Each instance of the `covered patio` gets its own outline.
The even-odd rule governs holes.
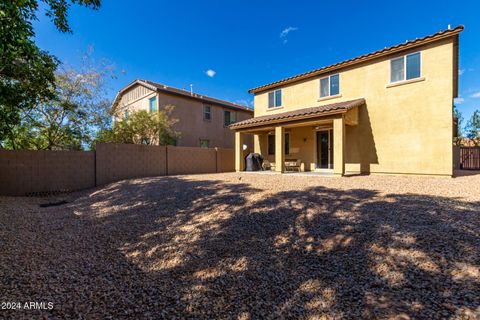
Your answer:
[[[264,159],[264,168],[276,173],[297,172],[315,172],[343,176],[345,172],[345,151],[347,146],[345,127],[358,125],[358,108],[366,102],[361,98],[337,103],[256,117],[230,125],[230,129],[235,130],[235,167],[237,172],[245,170],[245,161],[243,151],[244,138],[248,135],[254,135],[254,152],[261,154]]]
[[[334,175],[332,171],[286,171],[282,173],[290,176],[301,176],[310,177],[314,176],[323,177],[333,177]],[[256,175],[254,174],[263,175],[276,175],[277,173],[276,171],[272,170],[263,170],[261,171],[244,171],[244,173],[251,174]]]

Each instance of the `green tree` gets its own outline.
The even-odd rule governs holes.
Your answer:
[[[111,129],[105,129],[100,131],[96,140],[100,142],[127,143],[153,145],[170,145],[175,143],[175,139],[180,135],[172,129],[173,125],[178,121],[170,116],[174,108],[173,106],[168,106],[163,109],[155,113],[149,113],[143,110],[131,114],[128,118],[121,121],[116,121]]]
[[[457,128],[456,137],[460,138],[463,137],[462,127],[464,119],[462,113],[459,111],[457,106],[454,106],[454,118],[456,119],[457,123]]]
[[[480,139],[480,110],[475,110],[470,119],[467,123],[465,130],[466,132],[466,136],[470,139],[474,140],[478,140],[479,137]]]
[[[464,118],[463,117],[461,113],[458,109],[457,106],[454,106],[454,117],[456,120],[456,130],[455,134],[453,138],[453,141],[455,145],[460,145],[463,137],[463,132],[462,127]]]
[[[111,117],[109,113],[110,103],[106,97],[107,93],[105,87],[106,78],[115,76],[113,67],[105,62],[99,64],[92,61],[91,51],[84,56],[82,65],[78,68],[63,66],[56,72],[56,87],[54,97],[47,100],[43,100],[34,107],[20,112],[20,123],[12,128],[11,135],[4,140],[5,147],[11,149],[18,149],[79,150],[90,145],[98,130],[109,127]]]
[[[39,0],[1,0],[0,5],[0,131],[0,144],[7,136],[12,140],[17,124],[21,121],[20,113],[31,109],[43,101],[53,99],[55,92],[55,71],[59,61],[53,56],[37,47],[33,39],[35,34],[31,23],[37,18]],[[95,9],[99,8],[101,0],[41,0],[46,4],[47,14],[53,21],[58,30],[62,32],[71,32],[68,22],[68,10],[72,4],[77,4]]]

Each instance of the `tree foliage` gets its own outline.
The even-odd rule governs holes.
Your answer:
[[[111,119],[109,112],[110,104],[106,97],[105,81],[107,77],[115,77],[114,70],[112,66],[104,62],[96,64],[91,58],[91,51],[83,57],[83,62],[79,68],[75,68],[62,65],[56,73],[56,86],[53,98],[41,100],[34,108],[20,111],[20,123],[12,128],[12,135],[3,140],[5,147],[11,149],[18,149],[79,150],[91,144],[98,130],[108,127]]]
[[[131,114],[128,118],[121,121],[116,121],[111,129],[105,129],[99,132],[97,137],[97,141],[103,142],[141,144],[152,145],[170,145],[175,143],[175,139],[180,135],[172,129],[173,125],[178,121],[170,116],[175,106],[166,106],[165,108],[155,113],[149,113],[143,110]]]
[[[454,145],[461,145],[461,144],[463,140],[463,132],[462,128],[463,122],[463,117],[457,106],[454,105],[454,111],[453,109],[454,117],[454,121],[456,121],[456,132],[454,132],[454,134],[453,141]]]
[[[480,110],[476,110],[472,115],[467,124],[465,129],[467,137],[472,140],[479,140],[480,136]]]
[[[1,0],[0,5],[0,131],[0,143],[7,136],[12,139],[17,130],[16,126],[21,120],[20,113],[31,109],[43,101],[52,99],[55,94],[55,71],[59,61],[53,56],[38,48],[34,42],[33,38],[35,34],[32,25],[32,21],[36,20],[39,2],[38,0]],[[58,30],[62,32],[71,32],[68,22],[68,10],[72,3],[96,9],[100,6],[100,0],[41,0],[46,4],[47,14],[53,21]]]
[[[96,10],[100,7],[101,1],[99,0],[42,0],[48,7],[46,15],[52,19],[55,25],[59,31],[64,32],[71,32],[71,29],[68,23],[68,11],[71,5],[72,4],[76,4]],[[37,1],[31,1],[33,2],[37,5]]]
[[[462,114],[459,110],[457,106],[454,106],[454,118],[456,119],[457,123],[457,128],[456,137],[460,138],[463,137],[463,132],[462,127],[464,119]]]

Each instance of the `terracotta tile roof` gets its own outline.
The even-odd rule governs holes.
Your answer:
[[[297,75],[267,84],[253,88],[248,91],[250,93],[254,93],[277,87],[286,84],[313,77],[348,66],[376,58],[395,53],[404,50],[419,46],[430,42],[446,38],[457,34],[464,30],[464,26],[460,25],[452,29],[437,32],[437,33],[413,40],[366,54],[350,59],[327,66],[323,67]]]
[[[256,117],[232,124],[228,127],[232,129],[237,129],[261,126],[275,123],[313,118],[324,115],[329,115],[341,113],[344,113],[353,108],[365,104],[365,99],[361,98],[357,99],[314,107],[305,108],[292,111]]]
[[[184,96],[190,98],[198,99],[203,101],[217,104],[235,109],[239,109],[245,111],[253,112],[253,109],[245,106],[240,105],[227,101],[214,98],[204,95],[196,93],[191,94],[189,91],[184,90],[167,86],[163,84],[156,83],[148,80],[141,80],[153,86],[159,90],[168,92]]]
[[[133,85],[139,84],[147,87],[151,89],[151,90],[165,92],[176,95],[179,95],[188,98],[198,100],[203,102],[215,104],[232,109],[244,111],[248,112],[253,113],[253,109],[245,106],[240,105],[227,101],[214,98],[204,95],[196,93],[191,93],[188,91],[172,87],[162,84],[147,80],[137,79],[122,89],[118,92],[113,103],[113,107],[119,102],[121,97],[124,92],[130,89]]]

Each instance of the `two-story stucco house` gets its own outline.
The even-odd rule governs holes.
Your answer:
[[[234,148],[234,133],[228,128],[230,124],[252,118],[253,110],[247,107],[192,92],[171,87],[146,80],[135,80],[118,92],[112,106],[118,111],[116,115],[117,120],[128,118],[129,114],[141,110],[145,110],[149,112],[156,112],[169,105],[174,106],[171,116],[179,121],[172,128],[180,134],[176,142],[176,146],[199,147],[211,147]]]
[[[249,135],[254,135],[254,150],[270,162],[275,171],[284,172],[287,164],[294,160],[304,171],[325,171],[340,175],[347,173],[413,174],[426,175],[453,176],[453,101],[458,91],[458,51],[459,33],[463,30],[463,26],[451,29],[384,49],[251,89],[249,92],[254,94],[254,118],[232,124],[230,128],[235,131],[236,143],[236,170],[241,171],[244,167],[241,150],[243,139]]]

